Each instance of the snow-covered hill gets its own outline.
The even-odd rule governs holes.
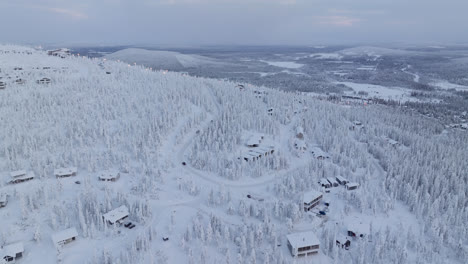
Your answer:
[[[194,68],[201,67],[205,65],[220,64],[216,60],[206,57],[198,55],[190,55],[182,54],[178,52],[149,50],[136,48],[128,48],[104,56],[108,59],[119,60],[132,64],[144,65],[153,69],[174,70],[182,70],[186,68]]]
[[[0,90],[0,204],[5,194],[7,203],[0,211],[0,246],[21,242],[25,250],[16,263],[332,263],[463,263],[468,256],[468,183],[468,135],[464,131],[448,130],[433,120],[400,109],[374,105],[340,105],[295,93],[288,93],[266,88],[187,76],[177,73],[153,70],[106,59],[91,59],[73,56],[62,59],[33,49],[13,46],[0,46],[0,77],[6,88]],[[314,231],[320,242],[319,254],[293,259],[287,245],[286,235],[304,231]],[[357,190],[347,190],[343,185],[326,189],[317,183],[323,178],[334,179],[337,175],[359,184]],[[307,192],[320,192],[324,197],[313,211],[305,212],[303,197]],[[348,231],[363,232],[363,237],[350,238],[349,251],[336,245],[336,240],[348,235]],[[55,246],[52,239],[73,234],[68,228],[76,228],[77,238],[62,246]],[[58,178],[56,168],[77,168],[76,176]],[[170,63],[182,63],[178,54],[165,55]],[[10,183],[14,179],[27,179],[32,172],[36,178],[24,182]],[[126,214],[125,206],[129,213],[122,223],[108,224]],[[6,254],[14,247],[5,247],[0,253]],[[23,170],[30,173],[15,172],[13,179],[9,172]],[[116,181],[100,181],[104,176]]]

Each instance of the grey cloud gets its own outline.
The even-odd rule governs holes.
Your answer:
[[[55,43],[136,44],[175,44],[179,45],[196,44],[310,44],[331,42],[335,43],[404,41],[409,42],[466,42],[468,38],[465,27],[468,23],[468,17],[464,13],[468,8],[468,2],[459,0],[446,1],[428,0],[384,0],[378,1],[368,0],[217,0],[56,0],[9,0],[0,2],[0,8],[3,12],[0,20],[1,42]]]

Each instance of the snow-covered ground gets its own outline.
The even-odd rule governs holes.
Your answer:
[[[443,127],[436,122],[379,105],[343,107],[309,96],[247,85],[241,90],[232,82],[193,77],[105,59],[94,59],[72,56],[63,59],[46,55],[44,51],[14,46],[0,46],[1,76],[7,88],[0,90],[0,121],[0,194],[7,193],[8,203],[0,211],[0,246],[23,242],[24,254],[16,263],[366,263],[463,263],[468,255],[466,198],[467,134],[442,133]],[[292,232],[313,231],[320,241],[319,254],[300,258],[292,258],[285,237]],[[406,94],[397,88],[342,83],[358,91],[404,101]],[[135,224],[134,228],[104,223],[104,214],[123,205],[129,209],[129,216],[123,222]],[[342,185],[325,190],[317,182],[322,178],[331,178],[341,176],[360,185],[357,190],[348,190]],[[76,240],[56,249],[50,235],[74,227],[78,233]],[[311,212],[304,212],[303,194],[309,191],[323,192],[323,200]],[[337,246],[336,239],[356,227],[366,235],[362,238],[352,238],[349,251]],[[200,65],[199,60],[174,54],[157,54],[156,58],[166,58],[168,64]],[[10,184],[10,171],[31,170],[36,176],[32,181]],[[59,167],[78,167],[76,176],[57,178],[52,173]],[[120,171],[117,181],[98,181],[98,175],[109,170]],[[275,66],[294,69],[301,67],[292,62],[270,62]],[[256,160],[246,161],[240,157],[252,152]],[[294,145],[299,139],[306,148],[298,150]],[[49,84],[35,82],[43,78],[50,78]],[[247,146],[250,140],[258,140],[258,146]],[[317,157],[317,148],[329,158]],[[26,80],[24,84],[16,83],[18,79]]]
[[[267,61],[261,60],[261,62],[263,62],[269,65],[282,68],[295,69],[301,68],[305,65],[301,64],[291,61]]]
[[[379,85],[348,82],[336,82],[336,84],[342,84],[348,87],[353,89],[355,93],[364,92],[368,94],[363,96],[366,98],[371,98],[375,97],[387,100],[393,100],[402,102],[413,101],[419,100],[410,96],[410,90],[398,87],[387,87]],[[354,92],[345,92],[351,94]]]
[[[204,65],[219,64],[216,60],[206,57],[198,55],[192,55],[182,54],[178,52],[149,50],[134,48],[128,48],[106,55],[105,58],[115,60],[120,60],[132,64],[144,65],[148,67],[152,67],[154,69],[160,69],[179,70],[185,68],[200,67]]]
[[[446,90],[453,89],[459,91],[468,91],[468,86],[467,86],[451,83],[449,81],[443,80],[440,80],[430,83],[430,85],[434,86],[440,89]]]

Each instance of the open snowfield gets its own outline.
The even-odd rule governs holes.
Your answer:
[[[355,93],[364,92],[368,94],[364,97],[372,98],[374,97],[388,100],[393,100],[402,102],[411,101],[415,101],[419,100],[410,96],[410,91],[407,89],[396,87],[387,87],[379,85],[369,84],[365,84],[349,82],[335,82],[338,84],[342,84],[353,89]],[[352,94],[354,92],[347,92],[348,94]]]
[[[0,209],[0,246],[23,242],[25,252],[15,263],[100,263],[422,263],[462,264],[468,258],[467,194],[468,134],[458,131],[444,132],[444,127],[435,121],[382,105],[344,107],[309,96],[247,85],[242,89],[235,83],[220,80],[191,77],[181,73],[152,70],[146,67],[111,60],[124,60],[125,55],[95,59],[72,56],[61,58],[49,56],[44,51],[14,46],[0,46],[0,81],[7,85],[0,92],[0,195],[7,194],[8,204]],[[313,231],[320,242],[318,254],[297,258],[291,256],[286,235],[305,231]],[[172,53],[142,52],[141,61],[153,55],[165,65],[203,65],[203,59]],[[406,93],[398,89],[342,82],[356,91],[405,100]],[[317,183],[322,178],[333,179],[340,175],[360,186],[354,190],[348,190],[342,185],[326,189]],[[53,244],[51,235],[69,228],[75,228],[78,234],[75,240],[62,246]],[[128,207],[128,217],[120,224],[111,224],[103,219],[109,211],[122,206]],[[304,211],[304,194],[311,191],[322,193],[323,199],[310,211]],[[34,172],[35,179],[12,184],[10,172],[19,170]],[[337,237],[346,237],[351,230],[363,233],[363,237],[350,237],[349,251],[336,245]],[[53,171],[63,167],[77,167],[76,175],[57,179]],[[98,176],[109,169],[119,172],[120,177],[113,181],[99,181]],[[295,70],[303,66],[292,62],[268,62],[273,66]],[[50,78],[50,83],[37,83],[43,78]],[[124,226],[129,222],[133,228]]]
[[[304,66],[305,65],[301,64],[291,61],[261,61],[268,64],[269,65],[282,68],[292,69],[296,69],[300,68]]]
[[[445,80],[440,80],[429,84],[436,87],[437,88],[445,90],[453,89],[457,91],[468,91],[468,86],[461,85],[457,84],[451,83]]]
[[[118,60],[133,64],[144,65],[153,69],[174,70],[178,70],[186,68],[195,68],[218,63],[213,59],[198,55],[190,55],[182,54],[178,52],[149,50],[136,48],[130,48],[121,50],[105,56],[106,59]]]

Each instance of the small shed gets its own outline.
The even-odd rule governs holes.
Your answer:
[[[358,188],[359,186],[359,184],[354,182],[349,182],[351,183],[348,183],[345,185],[347,190],[354,190]]]
[[[311,152],[316,159],[321,160],[327,159],[331,157],[321,149],[319,147],[315,147],[311,149]]]
[[[54,170],[54,175],[58,178],[68,177],[72,176],[76,176],[77,172],[77,168],[75,167],[69,167],[67,168],[59,168]]]
[[[313,208],[318,205],[323,197],[323,195],[321,192],[317,191],[308,191],[310,192],[305,192],[303,197],[304,209],[305,211],[309,211]]]
[[[299,257],[311,255],[316,254],[319,252],[320,243],[318,239],[314,233],[310,231],[304,232],[289,234],[287,237],[288,243],[288,247],[293,257],[297,256]]]
[[[364,237],[368,231],[369,230],[367,226],[361,223],[353,222],[348,224],[347,235],[350,237]]]
[[[9,183],[14,184],[22,182],[27,181],[34,179],[35,176],[33,172],[28,172],[24,170],[17,170],[19,171],[14,171],[10,173],[11,177],[11,179]]]
[[[124,205],[121,206],[103,215],[103,218],[107,223],[112,225],[116,223],[121,224],[123,220],[127,218],[129,216],[129,212],[128,208]]]
[[[75,228],[69,228],[52,235],[52,239],[54,244],[57,248],[64,245],[76,240],[78,234]]]
[[[349,181],[343,177],[341,176],[336,176],[336,179],[338,183],[342,185],[347,185],[345,184],[349,183]]]
[[[99,174],[98,179],[101,181],[110,181],[114,182],[118,180],[120,177],[120,172],[116,170],[106,170],[108,171],[104,171]]]
[[[0,82],[0,89],[5,89],[7,85],[6,84],[5,82]]]
[[[299,139],[303,139],[304,137],[304,131],[302,127],[300,126],[299,125],[296,129],[296,137]]]
[[[247,140],[246,145],[251,148],[255,147],[259,147],[264,137],[263,135],[253,135]]]
[[[24,248],[23,243],[19,242],[17,243],[16,243],[4,246],[1,250],[1,255],[2,259],[6,262],[12,262],[21,257],[23,257],[22,256],[24,252]]]
[[[26,80],[19,78],[21,79],[18,79],[14,82],[17,82],[15,83],[21,85],[26,83]]]
[[[347,236],[342,235],[338,235],[336,239],[336,244],[337,246],[345,249],[348,250],[351,244],[351,242]]]
[[[7,205],[8,201],[8,197],[5,193],[1,193],[3,194],[0,194],[0,208],[5,207]]]

